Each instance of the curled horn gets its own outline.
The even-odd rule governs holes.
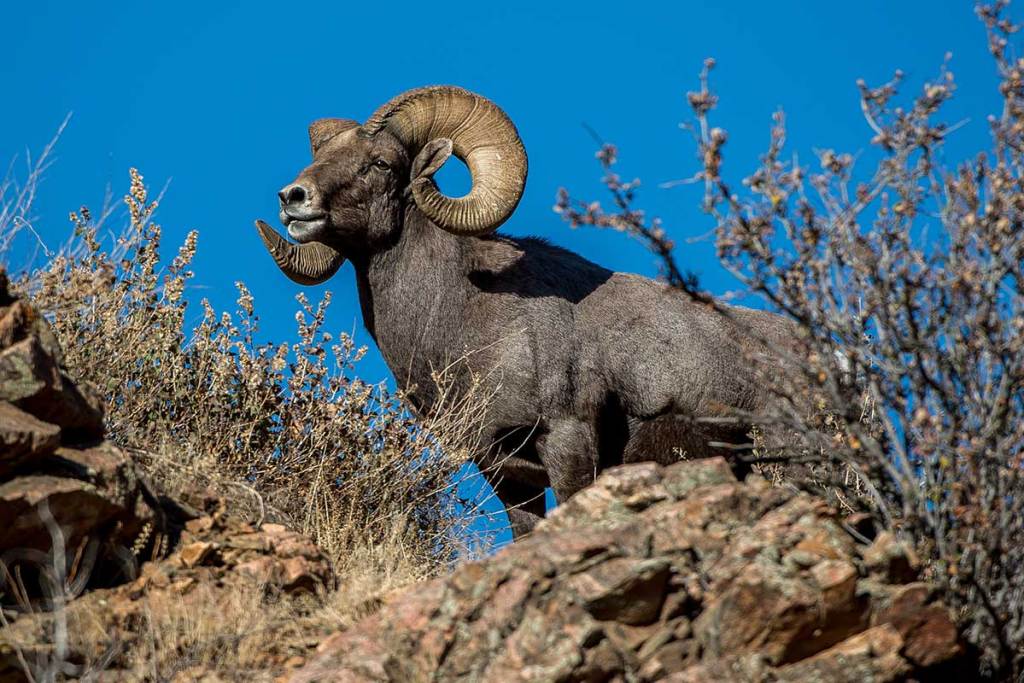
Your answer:
[[[441,193],[433,179],[424,177],[413,180],[412,189],[416,204],[433,223],[450,232],[461,235],[476,235],[494,230],[512,214],[522,196],[527,173],[527,157],[517,130],[506,114],[489,100],[466,90],[451,86],[431,86],[408,91],[394,98],[379,108],[362,127],[363,135],[374,135],[385,127],[404,144],[413,158],[431,139],[448,138],[452,140],[454,154],[468,165],[473,186],[465,197],[451,198]]]
[[[292,244],[286,240],[264,221],[256,220],[256,227],[264,244],[278,266],[287,277],[301,285],[312,285],[322,283],[331,277],[344,262],[345,258],[341,253],[326,245],[318,242],[313,242],[302,244]]]

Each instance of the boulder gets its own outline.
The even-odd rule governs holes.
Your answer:
[[[28,460],[48,455],[56,449],[60,442],[60,427],[41,420],[6,401],[0,401],[0,478],[7,477]]]
[[[460,567],[454,573],[391,597],[376,614],[320,643],[317,656],[291,676],[293,683],[316,681],[496,680],[509,681],[763,681],[896,681],[926,678],[967,659],[949,611],[910,569],[917,562],[889,536],[867,546],[848,533],[834,511],[818,499],[774,487],[757,477],[738,483],[723,459],[687,461],[666,467],[648,463],[613,468],[559,508],[528,537],[485,560]]]
[[[138,475],[132,461],[113,444],[103,441],[102,409],[94,394],[77,386],[62,367],[62,353],[45,319],[23,300],[15,298],[8,290],[6,276],[0,276],[0,391],[0,521],[0,560],[7,570],[0,572],[0,587],[6,585],[6,573],[22,576],[21,602],[43,600],[51,586],[41,586],[39,578],[52,571],[56,542],[69,565],[62,569],[77,591],[89,585],[105,585],[131,577],[142,554],[155,548],[151,542],[162,534],[166,515]],[[9,607],[15,595],[9,589],[0,594],[0,607]]]
[[[11,403],[41,420],[59,426],[65,443],[97,441],[103,434],[103,417],[102,404],[95,392],[72,381],[62,367],[62,356],[57,341],[43,318],[23,300],[15,300],[10,305],[0,307],[0,400]],[[4,292],[4,299],[10,299],[9,293]]]

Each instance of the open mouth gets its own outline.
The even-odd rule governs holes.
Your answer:
[[[316,240],[321,235],[326,224],[326,217],[322,216],[308,219],[300,220],[285,216],[281,217],[286,226],[289,236],[296,241],[302,243]]]

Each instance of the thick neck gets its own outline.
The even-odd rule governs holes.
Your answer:
[[[417,209],[407,213],[400,233],[394,243],[354,260],[364,322],[401,387],[428,382],[431,369],[440,369],[452,359],[451,345],[461,329],[464,308],[472,287],[466,275],[466,246],[461,239],[434,226]]]

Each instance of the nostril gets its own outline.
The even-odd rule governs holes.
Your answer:
[[[296,185],[289,190],[287,197],[288,203],[300,203],[305,201],[307,197],[306,190],[302,186]]]
[[[307,198],[307,193],[305,188],[300,185],[296,184],[281,190],[278,195],[282,203],[288,205],[296,204],[305,202]]]

